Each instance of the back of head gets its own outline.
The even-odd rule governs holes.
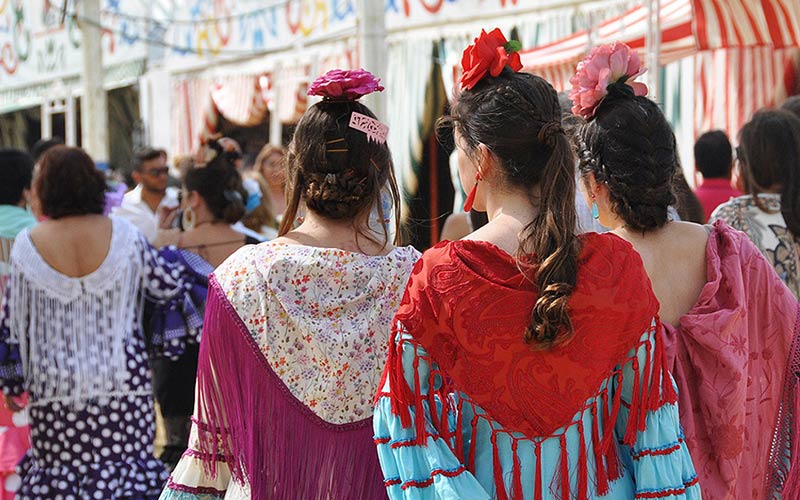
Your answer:
[[[106,184],[104,175],[95,166],[94,162],[85,151],[79,148],[63,146],[57,146],[48,150],[41,158],[37,175],[34,182],[34,190],[38,198],[42,214],[52,219],[58,219],[62,217],[104,213]]]
[[[764,208],[758,200],[758,194],[765,191],[776,191],[781,193],[781,210],[788,228],[794,235],[800,235],[800,118],[785,110],[763,110],[756,113],[750,121],[744,125],[740,132],[740,144],[737,151],[745,181],[745,187],[762,209]]]
[[[34,164],[34,160],[32,156],[23,151],[15,149],[0,149],[0,205],[18,205],[23,199],[23,190],[30,189]]]
[[[247,194],[242,185],[242,178],[235,166],[232,159],[227,155],[220,144],[215,141],[210,141],[206,146],[212,158],[202,165],[193,165],[187,169],[183,182],[187,191],[197,192],[204,201],[215,220],[225,221],[230,224],[238,222],[245,214],[245,202]]]
[[[781,109],[788,111],[792,113],[800,119],[800,95],[796,95],[791,97],[790,97],[781,105]]]
[[[378,127],[382,125],[367,107],[355,99],[364,95],[359,89],[366,87],[378,88],[376,79],[367,72],[333,70],[313,83],[309,94],[326,96],[323,100],[312,106],[304,115],[296,127],[288,152],[287,165],[287,208],[278,234],[284,235],[292,229],[300,201],[304,202],[307,208],[323,218],[342,221],[352,221],[359,234],[373,240],[367,229],[370,210],[376,205],[383,220],[383,212],[379,201],[382,188],[389,188],[395,208],[400,204],[390,152],[384,137],[371,136],[363,129],[351,125],[351,119],[367,120],[371,126]],[[316,94],[312,93],[337,80],[339,72],[354,75],[350,81],[366,83],[353,90],[354,96],[329,96],[321,90]],[[384,243],[389,244],[389,232],[384,228]],[[345,94],[350,90],[344,86]]]
[[[596,181],[607,186],[613,212],[622,219],[630,230],[643,232],[661,227],[668,222],[668,208],[676,202],[673,192],[673,180],[678,164],[675,138],[670,126],[657,104],[646,97],[647,87],[633,80],[645,71],[640,66],[638,54],[625,44],[616,43],[611,45],[596,47],[578,67],[571,95],[577,111],[589,121],[575,130],[574,141],[579,160],[579,168],[583,176],[594,174]],[[605,91],[599,95],[590,87],[597,84],[597,66],[609,65],[609,53],[626,62],[620,66],[626,69],[620,74],[610,75]],[[594,66],[594,72],[583,69]]]
[[[51,138],[43,138],[39,140],[35,143],[31,149],[31,154],[36,162],[38,162],[42,155],[52,148],[56,146],[63,145],[64,141],[59,137],[55,137]]]
[[[463,89],[457,98],[450,117],[443,124],[451,122],[462,139],[463,153],[476,159],[480,145],[485,146],[497,159],[500,189],[521,190],[529,196],[532,204],[538,207],[538,212],[522,234],[518,259],[525,260],[532,257],[537,264],[533,280],[540,292],[524,339],[538,348],[545,348],[567,341],[572,336],[572,327],[567,308],[569,297],[576,283],[578,243],[575,234],[576,229],[574,163],[569,143],[561,126],[561,110],[557,94],[548,82],[535,75],[515,72],[521,69],[518,54],[506,49],[507,64],[500,60],[485,63],[487,70],[482,74],[474,68],[464,68]],[[509,43],[498,29],[488,34],[483,32],[475,44],[499,44],[498,50],[492,50],[492,57],[503,57],[499,47],[512,47],[517,42]],[[496,61],[504,68],[495,77],[487,71]],[[465,52],[472,52],[474,58],[464,57],[464,61],[477,60],[474,45]]]
[[[705,179],[718,178],[726,179],[730,178],[732,163],[732,147],[726,133],[720,130],[715,130],[704,133],[700,136],[694,146],[695,165]]]

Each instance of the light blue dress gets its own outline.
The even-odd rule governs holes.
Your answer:
[[[637,433],[633,447],[621,444],[627,426],[633,392],[634,368],[640,372],[653,364],[645,361],[656,352],[654,344],[657,333],[655,329],[643,335],[639,347],[633,350],[622,368],[622,384],[614,375],[605,380],[599,392],[607,387],[609,396],[621,391],[622,404],[614,425],[614,441],[620,460],[620,478],[609,481],[607,494],[599,496],[592,431],[596,420],[607,414],[613,398],[597,396],[587,402],[587,406],[550,437],[525,436],[503,428],[500,424],[487,418],[486,412],[462,393],[451,394],[453,405],[462,412],[463,456],[457,456],[455,439],[447,441],[438,435],[432,423],[431,409],[426,400],[422,409],[429,435],[425,446],[415,445],[415,409],[411,407],[412,425],[404,429],[399,416],[393,414],[388,380],[380,392],[374,416],[374,433],[388,494],[392,500],[412,500],[565,499],[561,457],[564,451],[568,458],[569,498],[588,499],[701,499],[701,493],[679,422],[677,404],[666,403],[645,415],[645,430]],[[425,350],[406,333],[402,338],[404,375],[411,388],[415,388],[414,367],[416,363],[420,394],[428,395],[430,371],[436,372],[439,367],[430,365]],[[503,490],[498,490],[495,472],[496,463],[501,471]],[[584,473],[587,480],[582,488],[579,480],[581,460],[585,462]],[[450,412],[448,418],[450,429],[456,430],[457,416]],[[518,483],[515,488],[515,461],[519,468]],[[441,401],[436,398],[436,410],[441,417]],[[474,447],[474,464],[470,465],[470,447]],[[606,423],[597,421],[601,434]],[[541,457],[541,471],[537,466],[537,454]],[[580,442],[581,438],[585,441],[582,453]],[[491,443],[494,435],[496,450]]]

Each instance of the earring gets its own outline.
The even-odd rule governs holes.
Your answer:
[[[183,211],[182,216],[182,227],[184,231],[190,230],[194,228],[195,224],[195,214],[192,208],[188,207]]]
[[[592,217],[596,220],[600,219],[599,218],[599,211],[598,206],[596,202],[596,195],[592,193],[591,197],[592,201],[591,213],[592,211]]]
[[[483,179],[479,170],[476,174],[475,183],[473,187],[469,193],[465,201],[463,209],[464,209],[464,212],[470,212],[473,206],[474,200],[476,195],[478,183]]]

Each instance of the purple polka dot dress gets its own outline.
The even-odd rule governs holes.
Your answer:
[[[187,342],[196,342],[201,327],[205,288],[192,283],[181,266],[166,262],[130,223],[114,217],[109,255],[97,270],[81,278],[69,278],[52,269],[37,252],[26,231],[18,236],[11,254],[11,275],[0,315],[0,383],[5,394],[15,395],[28,392],[32,447],[17,467],[22,480],[17,500],[156,500],[168,476],[163,464],[153,456],[155,424],[149,360],[154,356],[176,357],[182,353]]]

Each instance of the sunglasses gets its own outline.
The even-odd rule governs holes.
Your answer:
[[[164,167],[154,168],[147,169],[143,171],[146,175],[153,177],[156,177],[162,175],[168,175],[169,171],[169,167],[165,166]]]

